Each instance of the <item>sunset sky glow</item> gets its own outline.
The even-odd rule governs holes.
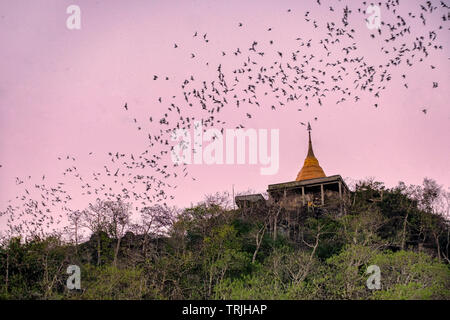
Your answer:
[[[66,180],[62,173],[71,163],[56,158],[70,155],[76,158],[76,167],[87,177],[102,170],[109,161],[108,152],[115,152],[139,154],[146,149],[147,133],[157,133],[159,126],[148,122],[149,115],[159,120],[174,97],[177,104],[183,105],[182,82],[192,75],[198,82],[217,80],[217,66],[221,64],[225,73],[234,78],[232,71],[243,63],[254,40],[265,54],[259,61],[258,67],[275,61],[278,50],[286,53],[280,61],[289,61],[289,52],[299,47],[296,38],[312,39],[313,46],[307,53],[326,58],[318,43],[326,34],[326,21],[339,20],[344,3],[323,0],[320,7],[315,1],[96,1],[86,0],[64,1],[59,0],[33,1],[16,0],[0,2],[0,166],[0,211],[24,191],[16,183],[16,177],[26,180],[29,185],[42,182],[43,174],[47,184],[66,183],[67,188],[75,190],[72,206],[82,208],[91,200],[80,196],[77,183]],[[175,198],[167,203],[183,207],[201,201],[206,194],[235,189],[236,193],[250,190],[264,192],[269,184],[295,180],[307,153],[308,134],[301,122],[311,122],[314,151],[326,175],[340,174],[344,178],[355,180],[372,177],[392,188],[401,180],[408,184],[421,184],[426,176],[449,188],[450,184],[450,106],[449,21],[444,22],[437,16],[424,27],[419,23],[411,23],[411,36],[396,42],[396,46],[443,25],[436,42],[443,45],[443,50],[430,50],[428,57],[410,67],[404,62],[390,70],[392,77],[378,99],[367,92],[361,93],[359,102],[350,99],[338,104],[334,97],[327,97],[321,106],[312,99],[309,107],[293,101],[288,107],[275,111],[269,109],[275,100],[270,95],[258,97],[263,106],[245,105],[238,109],[231,106],[220,115],[231,129],[242,122],[248,129],[279,129],[280,147],[280,169],[275,175],[260,175],[260,165],[221,165],[189,164],[189,177],[170,180],[179,187],[173,192]],[[376,65],[388,62],[388,57],[380,54],[380,48],[385,45],[380,37],[371,38],[363,16],[355,11],[363,1],[351,1],[349,23],[355,31],[356,53]],[[76,3],[81,9],[82,30],[69,30],[66,26],[66,7]],[[400,11],[420,13],[420,9],[414,1],[401,1]],[[303,18],[306,11],[320,27],[316,29]],[[352,79],[344,78],[338,85],[353,88]],[[345,52],[332,52],[333,59],[344,59]],[[244,53],[241,57],[233,55],[237,47]],[[134,119],[142,124],[142,130],[137,130]],[[209,43],[201,39],[206,32]],[[246,116],[247,111],[253,115],[250,120]],[[440,85],[433,89],[433,81]],[[334,13],[328,9],[335,5]],[[122,108],[126,102],[129,110]],[[165,164],[171,161],[168,155]]]

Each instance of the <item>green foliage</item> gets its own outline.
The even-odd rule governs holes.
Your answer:
[[[392,287],[391,289],[374,293],[374,298],[378,300],[420,300],[443,299],[449,299],[450,291],[442,286],[444,285],[434,285],[431,287],[425,287],[418,283],[412,283],[404,284],[398,284]]]
[[[443,265],[424,253],[418,253],[407,251],[401,251],[397,252],[387,252],[376,255],[371,259],[370,263],[378,265],[382,271],[381,291],[374,293],[374,298],[379,299],[450,299],[450,269],[448,265]]]
[[[0,280],[2,284],[0,291],[4,298],[19,299],[47,299],[52,297],[54,291],[61,289],[62,279],[62,271],[65,264],[68,251],[67,246],[63,245],[58,238],[50,237],[45,239],[34,238],[26,242],[22,242],[20,238],[11,238],[6,247],[1,249],[1,267],[3,271]],[[8,272],[6,276],[6,267],[8,267]]]
[[[217,283],[224,279],[227,274],[233,275],[246,268],[251,260],[248,253],[241,251],[242,247],[240,240],[237,236],[237,232],[233,226],[227,225],[223,225],[213,229],[210,236],[204,238],[203,256],[204,260],[203,268],[208,278],[208,288],[207,295],[211,297],[213,286]]]
[[[257,273],[253,275],[247,275],[239,279],[233,279],[227,278],[220,282],[215,288],[215,299],[261,300],[270,300],[289,299],[281,283],[280,283],[262,273]]]
[[[313,212],[297,211],[298,216],[274,230],[272,211],[247,213],[240,210],[225,210],[217,202],[209,201],[183,211],[170,226],[165,226],[168,236],[132,234],[118,242],[118,236],[125,229],[113,229],[107,224],[98,224],[95,216],[91,217],[93,233],[90,240],[77,246],[62,241],[57,237],[24,239],[12,238],[0,247],[0,299],[254,299],[450,299],[449,234],[449,221],[443,217],[440,199],[443,193],[437,184],[427,180],[422,188],[402,184],[392,189],[386,189],[382,183],[370,180],[358,183],[344,214],[329,208]],[[81,266],[81,290],[70,291],[66,287],[66,269],[71,263]],[[369,276],[366,272],[369,265],[378,265],[381,271],[381,290],[368,290],[366,283]],[[277,219],[281,219],[283,212],[275,209]]]
[[[118,300],[126,300],[131,299],[135,300],[147,298],[154,298],[156,293],[149,288],[146,283],[146,279],[143,275],[143,270],[139,268],[121,269],[111,266],[104,266],[98,267],[85,264],[81,270],[82,278],[82,288],[81,292],[67,292],[67,298],[72,299],[85,299]]]

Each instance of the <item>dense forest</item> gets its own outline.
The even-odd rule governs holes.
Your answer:
[[[121,200],[111,201],[98,200],[86,209],[74,212],[68,217],[72,226],[63,232],[54,232],[45,236],[5,237],[0,248],[0,299],[450,299],[450,246],[449,193],[432,180],[426,178],[421,186],[407,186],[403,182],[392,188],[386,188],[383,183],[369,179],[356,182],[343,212],[331,204],[324,207],[302,207],[293,214],[269,202],[266,206],[243,209],[234,208],[227,194],[208,195],[203,202],[189,208],[179,210],[159,205],[145,208],[139,212],[139,219],[134,220],[132,205]],[[66,284],[69,275],[66,271],[69,265],[78,265],[81,270],[81,289],[69,290]],[[379,266],[381,274],[381,289],[368,289],[366,282],[369,276],[366,268],[371,265]]]

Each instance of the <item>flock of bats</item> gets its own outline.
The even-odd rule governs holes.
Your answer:
[[[364,97],[379,98],[392,80],[398,80],[408,89],[408,74],[404,73],[399,79],[394,79],[393,70],[399,66],[412,68],[415,64],[425,63],[432,50],[443,50],[439,40],[448,36],[450,13],[449,6],[443,1],[425,1],[417,4],[417,11],[403,13],[398,0],[373,3],[381,8],[385,17],[390,16],[390,23],[381,22],[381,27],[370,32],[369,39],[379,44],[379,57],[384,63],[376,64],[359,54],[356,28],[351,27],[350,18],[366,19],[366,7],[372,3],[362,2],[357,9],[351,9],[342,2],[330,2],[331,6],[326,6],[319,0],[313,4],[332,13],[333,21],[319,22],[314,8],[304,13],[285,8],[281,14],[299,16],[314,29],[315,38],[305,38],[300,34],[292,39],[295,50],[277,47],[277,40],[271,37],[273,26],[268,25],[261,39],[255,39],[245,48],[231,48],[227,51],[218,50],[217,54],[219,58],[227,56],[228,60],[211,67],[198,52],[185,52],[186,57],[210,68],[212,80],[199,79],[193,74],[187,74],[179,86],[179,90],[168,97],[157,97],[157,103],[167,105],[162,114],[149,114],[143,119],[133,116],[133,105],[123,102],[119,107],[132,118],[138,134],[144,134],[148,143],[137,153],[111,151],[102,169],[83,175],[77,164],[77,156],[65,155],[58,158],[66,167],[56,185],[47,184],[45,175],[36,179],[29,176],[24,178],[16,177],[15,183],[22,188],[22,192],[12,199],[0,214],[1,227],[5,230],[5,221],[9,234],[42,234],[67,221],[67,215],[75,209],[70,206],[74,196],[69,189],[77,189],[80,195],[105,200],[123,200],[131,203],[136,211],[157,204],[167,205],[168,200],[174,200],[173,190],[187,179],[196,179],[188,174],[188,166],[174,163],[167,159],[173,147],[169,135],[176,129],[192,129],[195,121],[200,121],[204,128],[212,127],[222,131],[231,125],[221,117],[223,110],[239,110],[243,115],[233,127],[242,128],[255,118],[255,114],[264,109],[268,112],[294,107],[299,112],[308,107],[343,103],[347,101],[357,103]],[[198,47],[213,45],[214,41],[207,33],[193,30],[192,39]],[[184,46],[178,41],[169,41],[172,50],[183,50]],[[169,81],[169,75],[153,75],[153,81]],[[237,21],[234,32],[246,29],[246,23]],[[420,24],[421,28],[412,34],[412,23]],[[427,20],[432,20],[440,26],[431,29]],[[438,88],[438,82],[432,82],[429,87]],[[96,157],[95,153],[87,151],[88,157]],[[439,66],[430,65],[430,71],[434,71]],[[421,106],[421,110],[425,115],[428,109]],[[0,165],[0,170],[8,169]]]

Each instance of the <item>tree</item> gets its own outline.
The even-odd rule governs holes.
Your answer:
[[[104,201],[97,199],[94,204],[89,204],[88,208],[82,211],[84,224],[82,225],[89,229],[96,238],[97,246],[97,265],[99,266],[101,263],[101,248],[102,234],[107,232],[107,218],[105,210]]]
[[[71,230],[69,231],[73,234],[75,242],[75,251],[77,255],[78,253],[79,235],[80,229],[82,225],[82,218],[83,214],[82,211],[76,210],[74,211],[69,212],[68,216],[70,224]]]
[[[210,236],[204,238],[203,243],[204,243],[202,252],[203,258],[204,269],[207,276],[207,297],[211,297],[213,290],[213,286],[223,280],[227,272],[230,272],[236,270],[240,270],[249,262],[249,258],[247,254],[241,250],[241,244],[237,236],[237,233],[233,226],[227,225],[222,225],[213,229]]]
[[[369,263],[374,264],[380,267],[382,279],[381,284],[381,290],[373,293],[375,299],[448,299],[450,296],[450,272],[447,266],[440,263],[435,259],[426,254],[407,251],[400,251],[396,252],[387,252],[379,253],[371,258]]]
[[[130,223],[131,208],[131,204],[123,202],[120,198],[116,201],[105,201],[103,204],[103,209],[105,212],[107,220],[107,230],[109,235],[116,241],[114,253],[113,266],[117,267],[117,262],[121,241]]]
[[[152,235],[156,235],[154,236],[165,234],[170,228],[176,215],[175,210],[158,204],[151,207],[145,207],[141,209],[141,223],[135,226],[138,231],[143,237],[142,251],[145,257],[147,254],[147,248],[149,240]]]

